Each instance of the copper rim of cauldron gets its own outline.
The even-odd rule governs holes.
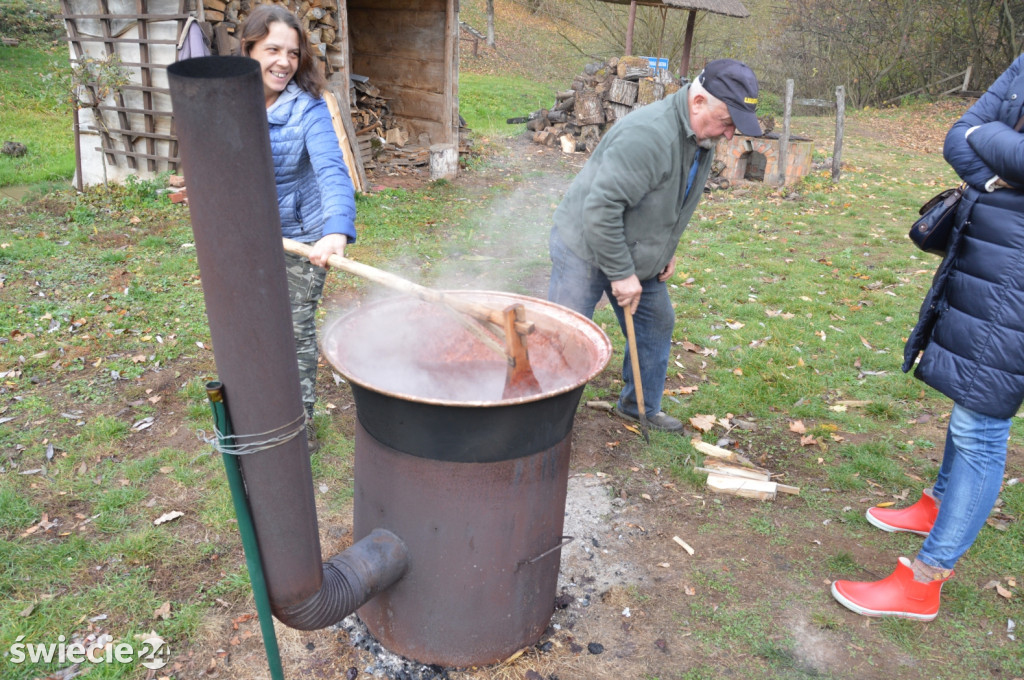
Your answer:
[[[367,302],[329,322],[321,337],[321,352],[338,372],[348,380],[366,389],[407,401],[446,406],[473,407],[488,407],[505,406],[541,400],[569,392],[587,383],[604,369],[611,357],[612,345],[606,333],[590,319],[571,309],[546,300],[509,292],[481,290],[442,290],[445,296],[469,297],[493,299],[500,298],[503,304],[521,303],[525,305],[528,320],[532,320],[531,314],[546,310],[549,318],[569,326],[578,331],[589,341],[591,364],[588,372],[555,389],[542,391],[538,394],[509,399],[463,401],[432,398],[384,389],[333,363],[333,358],[325,346],[327,338],[332,337],[332,330],[352,317],[373,308],[406,300],[426,305],[431,303],[410,298],[389,298]]]

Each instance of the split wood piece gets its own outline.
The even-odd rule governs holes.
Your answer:
[[[556,135],[546,130],[543,131],[535,132],[533,136],[533,142],[546,146],[553,146],[557,140]]]
[[[616,78],[612,83],[610,89],[606,92],[606,97],[609,101],[628,106],[632,105],[637,101],[638,85],[636,82]]]
[[[472,317],[492,324],[501,329],[505,328],[505,318],[502,311],[480,304],[447,295],[441,291],[421,286],[389,272],[361,263],[339,255],[332,255],[328,261],[329,265],[387,287],[419,298],[426,301],[444,305]],[[285,251],[308,258],[312,251],[312,246],[289,239],[282,239]],[[535,325],[530,321],[516,319],[515,329],[518,334],[525,336],[535,331]]]
[[[691,556],[695,554],[695,550],[685,541],[678,536],[674,536],[672,540],[682,547]]]
[[[577,93],[575,104],[575,112],[576,120],[579,125],[584,125],[593,124],[598,125],[605,122],[605,117],[602,105],[602,98],[600,94],[590,91]]]
[[[517,398],[539,394],[542,390],[530,366],[526,344],[525,334],[520,333],[517,329],[517,323],[525,323],[525,309],[522,304],[517,303],[509,306],[503,311],[505,322],[504,328],[508,353],[508,367],[505,385],[503,393],[503,399]]]
[[[365,189],[361,182],[360,174],[355,171],[356,164],[352,149],[335,94],[329,90],[325,90],[323,96],[328,108],[336,135],[355,191],[365,194]]]
[[[696,470],[736,477],[740,477],[752,479],[759,479],[763,481],[771,481],[771,475],[766,471],[747,468],[737,467],[722,463],[716,459],[712,458],[705,460],[705,468],[695,468]],[[798,487],[783,484],[777,482],[779,492],[794,495],[799,495],[800,491]]]
[[[664,98],[664,84],[653,80],[643,79],[638,82],[638,88],[634,108],[638,108],[647,105]]]
[[[694,439],[690,442],[698,451],[705,455],[727,460],[743,467],[754,469],[761,472],[769,472],[752,463],[749,459],[735,452],[709,444],[698,439]]]
[[[740,478],[716,474],[708,474],[707,487],[715,492],[723,493],[762,500],[775,500],[777,492],[777,483],[774,482]]]
[[[791,495],[799,495],[800,491],[799,487],[790,486],[771,481],[748,479],[711,472],[706,480],[708,488],[716,492],[754,498],[761,500],[774,500],[777,493],[785,493]]]
[[[772,481],[769,472],[762,472],[747,468],[728,466],[709,465],[706,467],[694,467],[694,471],[710,474],[716,474],[725,476],[764,481]],[[714,462],[709,460],[708,463]]]

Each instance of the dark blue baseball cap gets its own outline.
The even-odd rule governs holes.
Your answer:
[[[758,84],[755,75],[747,65],[735,59],[718,59],[708,63],[697,78],[706,91],[726,104],[737,130],[744,135],[758,137],[764,135],[755,112],[758,99]]]

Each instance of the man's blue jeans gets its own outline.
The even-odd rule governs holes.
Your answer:
[[[952,570],[959,558],[970,548],[986,521],[998,497],[1004,473],[1011,420],[991,417],[954,404],[948,428],[942,463],[932,495],[941,502],[934,526],[926,538],[917,558],[931,566]]]
[[[660,411],[672,341],[672,333],[675,319],[666,284],[655,278],[641,282],[643,290],[639,307],[633,316],[646,415],[652,417]],[[624,310],[617,304],[612,293],[611,283],[601,270],[579,257],[568,248],[558,235],[556,229],[552,229],[549,243],[552,271],[549,286],[548,299],[591,318],[602,294],[607,294],[625,336]],[[622,368],[624,385],[619,398],[619,408],[627,414],[639,415],[629,349],[627,343]]]

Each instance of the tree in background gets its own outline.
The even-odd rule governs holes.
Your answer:
[[[832,100],[837,86],[844,86],[850,107],[881,105],[913,94],[929,96],[960,86],[966,69],[971,68],[968,90],[980,93],[1024,50],[1024,0],[742,0],[752,16],[742,20],[699,11],[691,54],[690,78],[710,59],[729,57],[743,60],[754,69],[766,93],[784,93],[786,79],[795,79],[798,97]],[[596,61],[624,54],[629,5],[589,0],[509,0],[557,24],[561,37],[581,54]],[[680,67],[687,11],[638,6],[634,30],[633,54],[668,57],[671,70]],[[490,35],[493,31],[494,0],[486,0]],[[482,8],[484,0],[463,0],[464,4],[476,3]]]
[[[486,0],[487,28],[487,32],[486,45],[493,48],[495,44],[494,15],[494,0]]]
[[[1024,38],[1024,4],[1018,0],[891,0],[887,2],[864,2],[860,0],[793,0],[779,17],[783,29],[761,43],[759,59],[764,66],[759,72],[770,73],[774,88],[783,78],[794,78],[804,96],[829,98],[837,85],[844,85],[852,106],[877,105],[897,99],[909,93],[934,94],[957,86],[956,78],[938,83],[972,68],[968,90],[983,91],[1021,51]]]

